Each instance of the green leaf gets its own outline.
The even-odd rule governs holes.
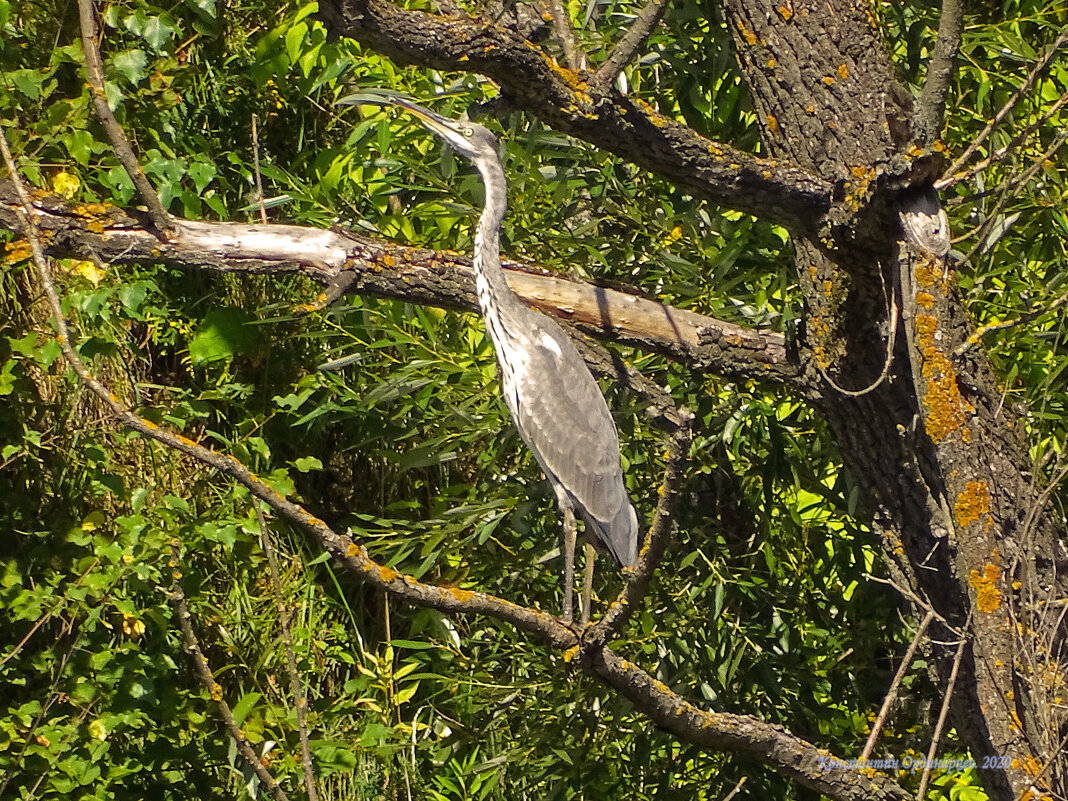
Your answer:
[[[243,723],[248,714],[260,699],[262,697],[260,693],[252,692],[245,694],[234,706],[232,712],[235,722],[239,726]]]
[[[142,35],[146,42],[157,52],[162,52],[165,46],[175,32],[175,26],[165,17],[161,15],[148,18],[142,30]]]
[[[214,361],[229,359],[238,354],[253,350],[259,341],[259,335],[254,327],[248,324],[252,317],[241,309],[229,307],[213,310],[205,318],[189,346],[190,357],[195,365],[201,365]]]
[[[124,76],[131,85],[135,85],[145,77],[148,60],[146,55],[141,49],[130,49],[117,54],[112,60],[113,67]]]
[[[319,470],[323,469],[323,463],[316,457],[310,456],[296,459],[293,464],[299,472],[306,473],[315,470]]]
[[[213,20],[217,18],[216,0],[185,0],[188,5],[205,16]]]
[[[47,74],[38,70],[30,69],[18,69],[7,74],[15,88],[33,100],[37,100],[40,96],[42,85],[47,76]]]
[[[195,161],[190,164],[187,172],[189,176],[193,181],[198,193],[202,192],[217,174],[217,170],[214,164],[204,161]]]

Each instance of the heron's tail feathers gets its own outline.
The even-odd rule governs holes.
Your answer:
[[[596,535],[597,539],[606,547],[620,567],[633,566],[637,560],[640,530],[637,516],[632,504],[628,502],[619,510],[614,519],[607,521],[594,520],[588,514],[583,516]]]

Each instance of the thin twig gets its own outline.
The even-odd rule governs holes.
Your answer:
[[[675,507],[681,484],[682,467],[688,455],[692,434],[692,415],[684,409],[679,409],[679,416],[684,421],[672,436],[664,476],[660,490],[660,499],[654,515],[653,523],[646,537],[635,566],[624,572],[630,575],[616,600],[598,622],[585,629],[582,639],[586,647],[603,645],[630,617],[647,589],[654,571],[665,548],[672,530]]]
[[[960,170],[967,161],[978,149],[995,128],[1013,109],[1026,92],[1030,90],[1040,74],[1044,71],[1053,58],[1059,48],[1068,42],[1068,28],[1066,28],[1053,44],[1043,58],[1039,61],[1016,91],[994,117],[966,149],[962,155],[943,173],[943,177],[951,176]]]
[[[965,635],[960,639],[947,685],[943,702],[931,742],[916,798],[920,801],[924,798],[941,735],[948,713],[963,653],[968,641],[967,633],[969,629],[973,613],[969,611],[968,617],[963,628]]]
[[[169,239],[177,232],[170,216],[164,208],[156,192],[143,172],[131,147],[108,104],[100,55],[96,42],[97,31],[95,21],[95,11],[92,0],[78,0],[81,33],[91,94],[95,108],[118,159],[132,180],[158,231]]]
[[[928,66],[926,79],[912,119],[913,141],[921,147],[927,147],[939,137],[944,120],[946,99],[954,73],[955,61],[960,47],[963,24],[963,0],[943,0],[936,42]]]
[[[1068,293],[1067,291],[1050,304],[1044,307],[1009,320],[986,324],[979,327],[959,346],[953,352],[954,358],[962,355],[979,342],[986,335],[992,332],[1028,324],[1041,317],[1053,311],[1068,302]]]
[[[264,515],[258,503],[253,503],[260,531],[262,546],[267,559],[278,614],[293,698],[296,709],[305,785],[308,801],[318,801],[307,727],[307,701],[300,679],[291,634],[291,622],[292,614],[285,601],[282,589],[276,553]]]
[[[1023,141],[1048,122],[1068,101],[1068,92],[1064,92],[1041,117],[1022,131],[1007,144],[963,172],[957,173],[938,180],[934,185],[935,189],[940,191],[969,179],[976,174],[998,162],[1016,150]],[[981,193],[970,197],[972,199],[987,194]],[[969,200],[966,196],[963,200]]]
[[[648,0],[617,44],[606,59],[597,69],[589,84],[603,91],[613,84],[621,72],[643,46],[662,18],[668,5],[668,0]]]
[[[189,654],[198,677],[217,706],[231,737],[235,740],[238,752],[276,801],[288,801],[288,798],[274,777],[262,763],[238,725],[229,706],[223,697],[223,688],[216,682],[210,667],[200,647],[192,627],[190,614],[181,582],[179,540],[172,540],[170,565],[172,573],[171,601],[181,628],[185,650]]]
[[[1029,183],[1068,139],[1068,128],[1062,130],[1053,143],[1045,152],[1035,159],[1031,166],[1021,175],[1005,183],[998,201],[983,223],[970,233],[960,238],[975,236],[978,240],[976,244],[957,265],[957,268],[969,262],[984,246],[985,235],[1006,205],[1017,196],[1020,190]]]
[[[264,197],[260,167],[258,132],[258,115],[253,113],[251,117],[251,133],[253,152],[255,187],[256,199],[259,209],[261,221],[265,225],[268,221],[264,201]]]
[[[731,801],[742,789],[747,780],[748,776],[743,776],[737,783],[733,789],[724,797],[723,801]]]
[[[900,686],[911,664],[913,656],[928,626],[936,616],[933,610],[928,610],[910,644],[897,671],[886,695],[871,732],[860,757],[861,760],[867,760],[872,753],[880,731],[884,724],[890,709],[897,697]]]
[[[584,52],[580,51],[576,43],[572,26],[563,0],[548,0],[552,17],[554,30],[563,47],[566,66],[571,69],[578,70],[586,68],[586,57]]]

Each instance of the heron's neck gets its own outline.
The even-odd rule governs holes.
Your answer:
[[[495,159],[476,163],[478,170],[482,177],[485,189],[485,206],[478,222],[475,237],[473,262],[476,278],[476,288],[481,310],[484,317],[496,316],[500,307],[518,300],[508,285],[501,265],[499,251],[499,231],[507,207],[506,184],[503,168]]]

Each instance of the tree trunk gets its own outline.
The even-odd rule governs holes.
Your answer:
[[[894,172],[895,154],[912,155],[900,124],[910,113],[894,99],[905,96],[865,9],[842,0],[772,5],[758,0],[727,0],[726,15],[771,156],[812,170],[835,185],[842,216],[836,225],[833,211],[818,231],[794,231],[796,262],[807,311],[800,349],[816,374],[811,399],[825,414],[837,438],[845,466],[864,491],[866,506],[881,534],[885,558],[902,590],[929,603],[944,621],[932,651],[940,685],[947,691],[958,638],[968,639],[951,703],[957,729],[981,769],[985,757],[1009,757],[1011,769],[982,769],[981,776],[993,798],[1020,797],[1030,786],[1064,788],[1061,770],[1042,770],[1056,756],[1064,720],[1055,697],[1062,694],[1061,613],[1057,601],[1065,596],[1063,549],[1027,452],[1020,422],[1008,406],[980,346],[967,347],[972,330],[947,256],[904,242],[893,211],[910,209],[926,192],[887,188],[881,177]],[[879,381],[887,357],[893,358],[885,380]]]

